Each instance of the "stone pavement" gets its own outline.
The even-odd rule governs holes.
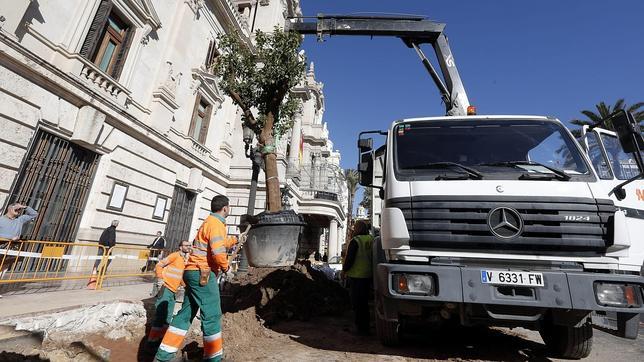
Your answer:
[[[21,315],[38,314],[44,312],[60,311],[73,308],[93,305],[98,303],[122,300],[125,301],[139,301],[150,297],[150,293],[152,289],[152,283],[144,283],[139,284],[120,286],[106,287],[101,290],[69,290],[51,291],[39,293],[27,294],[4,295],[0,300],[0,321],[9,317]]]

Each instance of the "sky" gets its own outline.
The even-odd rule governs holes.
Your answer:
[[[423,15],[430,19],[447,24],[445,30],[470,102],[477,107],[478,114],[521,114],[553,116],[565,122],[577,118],[584,118],[579,110],[592,109],[600,100],[611,104],[623,97],[629,105],[644,100],[644,0],[591,0],[577,1],[547,0],[531,1],[509,0],[444,1],[428,0],[301,0],[304,16],[319,14],[391,13]],[[393,120],[412,117],[444,115],[444,107],[434,84],[415,53],[396,38],[381,38],[334,36],[319,44],[313,36],[307,36],[303,44],[309,61],[314,61],[317,80],[324,82],[325,107],[324,120],[327,124],[335,148],[342,152],[342,168],[357,168],[357,134],[362,130],[387,129]],[[434,52],[425,45],[424,52],[433,60]]]

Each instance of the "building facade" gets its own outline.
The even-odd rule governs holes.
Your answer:
[[[235,226],[248,207],[252,162],[245,156],[240,111],[222,91],[211,69],[218,56],[216,35],[235,32],[252,49],[254,30],[269,31],[300,11],[296,0],[0,0],[0,179],[0,206],[19,201],[35,208],[41,215],[24,232],[24,239],[92,242],[113,219],[119,220],[117,244],[149,244],[157,231],[163,231],[172,244],[192,237],[209,211],[211,198],[219,193],[231,198],[230,233],[239,232]],[[284,204],[304,215],[308,222],[301,247],[302,254],[325,247],[337,255],[346,218],[346,188],[339,166],[340,154],[334,150],[323,120],[324,98],[312,64],[295,91],[304,103],[291,131],[280,139],[278,152]],[[255,212],[263,211],[265,205],[264,176],[260,173]]]

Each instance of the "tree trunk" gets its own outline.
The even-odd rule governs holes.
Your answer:
[[[265,166],[266,188],[268,208],[268,211],[273,212],[281,211],[281,200],[280,185],[278,177],[277,157],[274,149],[272,152],[264,153],[263,154]],[[274,143],[273,129],[275,112],[269,111],[266,116],[266,120],[259,139],[260,143],[265,146],[275,146]]]
[[[352,223],[352,214],[353,204],[355,196],[354,194],[349,193],[348,206],[347,220],[346,237],[347,243],[349,240]]]

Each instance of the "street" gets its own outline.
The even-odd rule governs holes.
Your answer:
[[[329,361],[340,360],[363,361],[460,360],[544,361],[557,361],[558,359],[549,358],[538,332],[523,329],[489,328],[456,328],[430,332],[415,331],[406,336],[404,341],[399,347],[393,348],[384,347],[377,340],[375,336],[363,337],[353,335],[348,331],[351,325],[350,312],[343,318],[323,318],[305,322],[291,321],[278,324],[265,334],[253,334],[252,343],[245,346],[229,340],[226,355],[233,360],[322,360]],[[596,329],[593,350],[587,361],[636,361],[644,358],[644,337],[641,332],[637,341],[618,338]]]

